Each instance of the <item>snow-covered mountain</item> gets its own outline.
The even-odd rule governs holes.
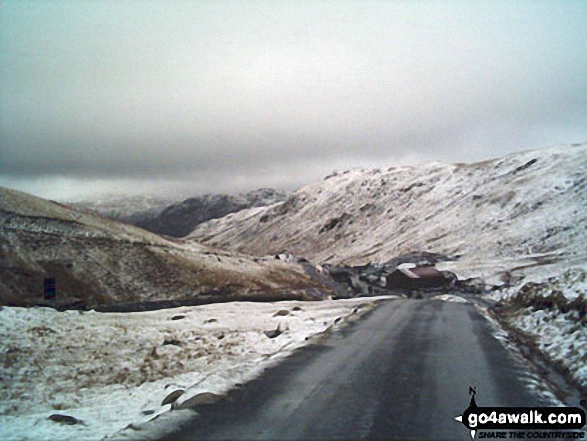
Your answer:
[[[587,144],[556,147],[513,154],[502,158],[470,164],[429,164],[368,170],[350,170],[332,174],[321,181],[302,188],[282,203],[273,206],[246,210],[198,226],[189,236],[194,241],[231,250],[260,255],[288,251],[320,263],[364,264],[370,261],[385,262],[398,255],[422,250],[451,256],[455,261],[442,264],[462,277],[481,276],[488,280],[521,275],[541,277],[550,271],[559,272],[561,268],[587,263]]]
[[[68,303],[75,302],[89,305],[191,298],[206,295],[222,295],[228,298],[251,298],[257,296],[286,296],[303,298],[310,292],[315,295],[316,291],[329,292],[315,274],[309,275],[301,265],[269,259],[255,259],[235,253],[222,252],[191,242],[169,240],[135,227],[102,216],[93,212],[74,209],[66,205],[46,200],[14,190],[0,188],[0,304],[23,305],[36,304],[43,296],[43,278],[56,278],[57,300]]]
[[[92,210],[107,217],[134,225],[139,222],[142,222],[156,218],[165,208],[182,200],[180,196],[174,197],[170,197],[143,195],[117,195],[111,194],[90,199],[86,199],[73,202],[63,201],[65,203],[75,208],[86,209]]]
[[[170,205],[153,217],[129,222],[135,225],[152,232],[174,237],[183,237],[189,234],[198,225],[212,219],[217,219],[244,209],[271,205],[286,200],[287,192],[271,189],[259,189],[251,192],[230,195],[224,194],[211,194],[190,198],[178,203]]]
[[[113,219],[137,226],[152,232],[178,238],[186,236],[198,225],[209,220],[219,218],[244,209],[271,205],[285,200],[289,193],[273,189],[263,188],[245,193],[231,194],[208,194],[185,199],[178,197],[174,199],[161,197],[141,195],[128,196],[114,195],[93,199],[84,200],[71,204],[76,207],[89,209]]]

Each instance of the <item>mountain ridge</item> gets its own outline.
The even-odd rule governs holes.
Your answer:
[[[260,188],[249,192],[229,194],[208,194],[177,200],[170,198],[143,196],[119,196],[103,199],[87,200],[74,203],[74,206],[95,211],[103,215],[144,229],[151,232],[177,238],[186,236],[199,224],[212,219],[216,219],[247,208],[271,205],[283,201],[288,196],[287,192],[270,188]]]
[[[481,276],[490,279],[501,279],[512,271],[520,276],[529,275],[548,265],[584,265],[587,259],[583,245],[586,235],[587,144],[581,144],[526,151],[470,164],[444,164],[436,162],[415,166],[390,167],[385,169],[349,170],[328,175],[323,180],[304,186],[283,202],[270,207],[250,209],[199,225],[188,237],[205,244],[255,255],[287,251],[320,263],[361,265],[371,261],[385,262],[398,255],[421,251],[435,252],[453,257],[453,263],[443,263],[443,268],[455,271],[462,277]]]

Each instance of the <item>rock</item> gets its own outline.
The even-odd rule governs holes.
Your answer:
[[[342,320],[342,317],[337,317],[339,318],[335,319],[334,323],[336,324],[337,323],[341,320]]]
[[[213,323],[219,321],[216,319],[209,319],[203,322],[206,324]]]
[[[181,346],[182,344],[179,340],[173,339],[165,339],[163,343],[164,347],[166,345],[170,345]]]
[[[264,331],[264,333],[268,338],[272,339],[277,337],[283,333],[280,328],[280,326],[279,324],[275,330],[268,331]]]
[[[48,417],[48,419],[55,422],[62,424],[70,425],[83,424],[83,421],[79,420],[78,419],[71,416],[59,414],[54,414]]]
[[[124,428],[128,430],[139,431],[141,430],[141,428],[131,423],[132,424],[129,424]]]
[[[301,311],[302,309],[301,307],[297,306],[293,308],[292,311]]]
[[[181,410],[188,409],[192,409],[199,406],[203,406],[213,404],[220,400],[222,397],[219,395],[209,392],[204,392],[198,394],[179,403],[176,402],[172,405],[173,409]]]
[[[46,326],[36,326],[29,329],[29,331],[35,335],[37,337],[43,337],[58,333],[56,331]]]
[[[186,317],[183,315],[176,315],[178,316],[173,316],[171,319],[172,321],[184,319]]]
[[[167,395],[163,401],[162,400],[161,406],[174,403],[179,397],[185,393],[185,391],[181,389],[179,389],[174,391]]]
[[[274,314],[273,317],[281,316],[285,316],[289,315],[289,311],[285,310],[280,310]]]

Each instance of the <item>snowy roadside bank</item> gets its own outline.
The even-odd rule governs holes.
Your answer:
[[[236,385],[250,380],[297,348],[309,343],[310,337],[354,319],[371,309],[378,300],[392,297],[377,297],[317,302],[289,301],[269,303],[238,302],[169,309],[137,313],[58,312],[48,308],[26,308],[5,307],[0,310],[0,375],[2,382],[0,393],[0,439],[100,439],[116,433],[129,426],[138,427],[172,406],[161,404],[171,392],[180,389],[186,392],[177,400],[178,405],[201,393],[223,394]],[[69,425],[48,420],[52,414],[68,415],[79,420],[78,424]]]
[[[571,269],[558,276],[551,277],[541,283],[527,283],[503,291],[500,302],[494,312],[507,326],[524,335],[526,340],[562,373],[584,390],[587,390],[587,271],[583,269]]]

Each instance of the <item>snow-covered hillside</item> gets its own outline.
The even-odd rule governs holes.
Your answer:
[[[221,194],[210,194],[202,196],[189,198],[183,201],[168,206],[156,216],[135,221],[130,218],[130,223],[155,233],[176,237],[183,237],[189,234],[198,225],[208,220],[220,218],[247,208],[271,205],[285,200],[287,193],[272,189],[259,189],[246,193],[240,193],[231,195]]]
[[[414,251],[428,251],[448,255],[456,260],[442,265],[462,277],[479,276],[495,281],[509,273],[515,277],[523,275],[539,278],[587,262],[587,145],[583,144],[516,153],[503,158],[470,164],[443,164],[439,163],[371,170],[353,170],[332,174],[321,181],[302,188],[284,202],[270,207],[250,209],[200,225],[189,237],[201,243],[258,255],[276,252],[289,251],[317,262],[363,264],[372,261],[384,262],[398,255]]]
[[[281,202],[289,195],[284,191],[267,188],[261,188],[250,192],[233,194],[209,194],[188,198],[175,196],[175,198],[140,195],[126,196],[118,195],[102,196],[92,200],[88,199],[71,204],[75,207],[92,210],[107,217],[140,227],[148,231],[173,237],[183,237],[187,235],[198,225],[206,221],[219,218],[248,208],[266,206]]]
[[[71,207],[0,187],[0,304],[17,305],[34,305],[43,298],[43,278],[56,278],[57,302],[78,302],[82,306],[128,302],[156,301],[174,299],[188,299],[204,295],[220,295],[229,298],[249,298],[261,295],[278,299],[285,294],[290,298],[304,298],[309,290],[314,294],[329,290],[313,275],[309,276],[302,266],[292,263],[251,258],[237,253],[220,252],[205,246],[178,240],[172,241],[132,226],[103,217],[93,212],[76,210]]]
[[[165,208],[182,200],[183,198],[179,196],[171,197],[140,195],[106,195],[89,199],[85,199],[73,202],[67,201],[64,202],[75,208],[86,209],[92,210],[105,216],[110,218],[132,224],[139,222],[144,222],[156,218]]]

